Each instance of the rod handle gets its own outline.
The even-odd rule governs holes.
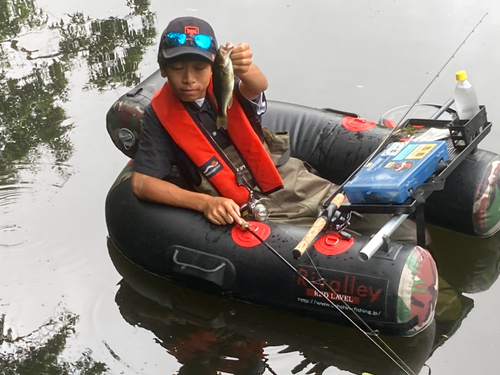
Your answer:
[[[250,225],[246,220],[242,219],[241,220],[241,224],[239,224],[241,230],[243,230],[243,231],[248,229],[249,227],[250,229]]]
[[[327,223],[327,218],[323,216],[319,216],[304,237],[294,249],[292,253],[295,259],[298,259],[311,245],[316,237],[323,229]],[[344,200],[344,194],[337,194],[331,203],[332,213],[334,213],[342,204]]]
[[[304,237],[294,249],[292,253],[295,259],[297,259],[308,249],[312,242],[325,226],[326,224],[326,219],[323,217],[318,217],[312,226]]]
[[[340,193],[336,195],[332,202],[332,205],[336,205],[336,209],[342,205],[344,201],[345,198],[343,194],[341,193]]]

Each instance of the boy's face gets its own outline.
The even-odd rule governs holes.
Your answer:
[[[183,60],[170,63],[165,67],[161,67],[161,72],[163,77],[167,77],[171,88],[175,95],[183,102],[191,102],[205,97],[207,88],[209,84],[212,72],[211,63],[207,60]]]

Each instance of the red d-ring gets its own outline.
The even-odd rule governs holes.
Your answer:
[[[344,252],[348,250],[352,246],[354,242],[354,238],[352,237],[348,240],[342,238],[339,234],[335,233],[327,233],[317,240],[314,245],[315,249],[322,254],[327,255],[336,255]]]
[[[231,236],[234,242],[239,246],[248,248],[256,246],[260,244],[260,240],[247,230],[243,230],[239,225],[235,225],[231,232]],[[250,227],[262,240],[266,240],[269,236],[271,232],[271,230],[269,226],[263,223],[255,221],[249,221],[248,223]]]
[[[346,116],[342,118],[341,122],[343,126],[347,129],[351,131],[358,132],[360,132],[368,130],[376,126],[376,123],[361,118],[351,117]]]

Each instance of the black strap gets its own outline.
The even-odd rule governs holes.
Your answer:
[[[275,166],[278,167],[285,164],[290,158],[291,156],[291,150],[289,147],[281,156],[278,160]]]
[[[417,245],[422,247],[426,247],[425,224],[425,218],[424,213],[425,199],[422,195],[418,194],[415,198],[416,202],[416,207],[415,218],[417,226]]]
[[[417,245],[424,247],[426,246],[425,225],[424,207],[426,202],[426,197],[430,195],[434,191],[444,190],[445,178],[439,177],[433,177],[432,181],[423,184],[418,187],[412,195],[416,202],[416,207],[415,218],[417,226]]]

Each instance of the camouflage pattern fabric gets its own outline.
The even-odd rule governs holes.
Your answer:
[[[498,157],[492,161],[476,191],[473,208],[473,220],[474,230],[477,235],[483,237],[487,237],[496,233],[500,228],[500,157]]]
[[[436,265],[430,253],[426,250],[418,246],[416,246],[409,255],[401,274],[398,292],[397,314],[398,322],[403,323],[410,321],[413,317],[418,316],[418,323],[408,334],[415,334],[422,329],[428,326],[435,314],[438,292],[438,275]]]
[[[107,130],[115,146],[127,156],[133,159],[137,150],[141,131],[144,112],[139,103],[131,101],[125,99],[116,101],[108,112],[106,118]]]
[[[121,183],[126,180],[131,178],[133,172],[132,161],[131,159],[120,173],[113,184],[110,190],[111,191]]]

